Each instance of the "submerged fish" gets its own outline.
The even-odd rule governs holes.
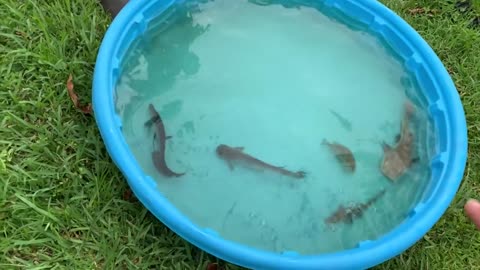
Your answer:
[[[332,215],[325,219],[325,224],[331,224],[343,222],[347,224],[353,223],[354,219],[361,217],[366,210],[382,196],[387,191],[384,189],[378,193],[365,203],[359,203],[351,207],[346,208],[341,204],[336,211]]]
[[[322,143],[323,145],[327,145],[330,149],[335,155],[337,159],[342,165],[345,170],[352,173],[355,171],[356,166],[356,162],[353,153],[346,147],[340,144],[336,143],[330,143],[325,139],[323,139]]]
[[[159,151],[152,151],[152,158],[154,165],[159,172],[168,177],[173,177],[171,176],[178,177],[183,175],[186,173],[176,173],[169,169],[166,163],[165,157],[166,143],[167,138],[168,140],[172,136],[166,136],[164,125],[162,120],[158,112],[157,112],[152,104],[149,104],[149,110],[151,117],[144,125],[148,127],[154,124],[156,131],[154,137],[154,142],[156,138],[159,145]]]
[[[384,175],[392,181],[397,180],[400,176],[404,174],[411,165],[419,159],[412,157],[412,153],[414,138],[413,134],[409,128],[409,122],[412,115],[414,111],[413,105],[407,102],[405,105],[405,112],[404,117],[401,124],[401,129],[400,136],[396,138],[397,142],[397,146],[393,147],[384,142],[382,144],[384,155],[381,165],[381,170]]]
[[[352,126],[351,122],[339,114],[335,111],[331,109],[330,108],[330,113],[337,118],[337,119],[344,128],[349,131],[352,131]]]
[[[287,170],[282,167],[279,167],[271,165],[253,157],[243,152],[244,147],[231,147],[224,144],[220,144],[216,149],[216,152],[218,156],[226,161],[231,171],[234,169],[234,162],[241,162],[247,165],[252,165],[264,169],[268,169],[280,173],[280,174],[296,178],[304,178],[306,175],[306,173],[302,171],[294,172]]]

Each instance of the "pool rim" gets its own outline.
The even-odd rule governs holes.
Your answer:
[[[280,254],[256,249],[218,237],[214,232],[197,226],[191,222],[155,190],[153,180],[146,177],[124,141],[118,116],[116,116],[112,88],[115,68],[119,67],[119,61],[115,54],[121,49],[118,40],[124,39],[125,30],[142,21],[139,11],[152,4],[147,1],[130,1],[115,18],[103,38],[96,60],[93,83],[93,107],[95,119],[104,143],[111,158],[122,173],[133,192],[146,208],[159,220],[178,235],[199,248],[223,260],[245,267],[256,269],[365,269],[379,264],[398,255],[413,245],[425,235],[442,216],[455,196],[462,181],[466,164],[468,141],[465,113],[454,83],[437,55],[421,36],[403,19],[378,1],[362,1],[361,5],[366,6],[377,15],[388,19],[390,26],[401,31],[404,36],[422,57],[431,74],[439,84],[437,88],[445,104],[445,110],[450,111],[445,121],[449,123],[446,145],[449,154],[441,182],[442,187],[438,187],[434,192],[435,204],[427,205],[421,209],[408,221],[398,226],[378,240],[362,242],[359,247],[339,252],[316,255],[300,255],[288,252]],[[176,1],[164,1],[165,6],[169,6]],[[348,0],[355,3],[359,1]]]

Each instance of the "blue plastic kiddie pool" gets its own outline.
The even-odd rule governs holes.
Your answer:
[[[212,229],[197,225],[168,199],[159,192],[157,182],[143,170],[126,141],[122,129],[124,124],[115,107],[115,89],[123,68],[122,62],[130,46],[149,29],[150,25],[160,23],[155,19],[173,5],[179,4],[179,1],[130,1],[113,21],[106,34],[100,48],[95,68],[93,86],[93,106],[97,123],[102,137],[111,157],[126,179],[133,192],[146,208],[150,211],[163,223],[180,236],[201,249],[219,258],[235,264],[254,269],[365,269],[379,264],[400,254],[421,239],[440,218],[454,197],[462,180],[467,154],[467,137],[465,116],[459,96],[449,75],[437,56],[420,35],[398,16],[380,3],[373,0],[338,0],[310,1],[311,6],[317,4],[364,26],[384,40],[402,60],[406,68],[416,79],[423,94],[437,134],[436,154],[430,161],[431,174],[422,196],[403,221],[387,233],[374,240],[360,241],[355,247],[335,252],[312,254],[303,254],[294,250],[285,250],[276,252],[253,247],[231,240],[223,238],[222,234]],[[293,0],[290,6],[301,5]],[[229,35],[240,35],[234,31]]]

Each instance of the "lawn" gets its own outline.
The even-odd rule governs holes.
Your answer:
[[[73,107],[65,85],[69,74],[73,74],[74,85],[82,103],[90,103],[92,75],[97,51],[110,19],[95,0],[59,0],[37,1],[4,0],[0,6],[0,246],[0,269],[205,269],[206,265],[216,259],[200,251],[177,236],[159,222],[129,194],[126,182],[107,154],[92,116],[84,115]],[[457,196],[444,216],[424,238],[402,255],[374,269],[480,269],[480,234],[464,215],[463,206],[467,198],[480,196],[480,25],[471,24],[475,16],[480,16],[480,9],[464,10],[455,6],[455,1],[437,0],[382,0],[415,27],[435,50],[452,75],[465,107],[469,136],[469,157],[464,180]],[[226,264],[226,269],[240,269],[235,266]]]

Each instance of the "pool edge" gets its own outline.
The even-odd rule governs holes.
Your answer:
[[[93,105],[96,121],[106,148],[114,162],[121,171],[134,193],[144,206],[164,224],[177,234],[199,248],[222,259],[247,267],[258,269],[328,269],[333,265],[337,265],[336,269],[363,269],[377,265],[405,251],[420,239],[428,232],[444,213],[450,204],[459,188],[465,168],[468,148],[466,120],[464,110],[454,84],[450,76],[436,54],[421,36],[402,19],[381,3],[366,1],[362,4],[377,5],[373,9],[386,14],[398,29],[411,29],[404,34],[416,45],[418,51],[429,56],[426,60],[434,74],[440,74],[442,78],[437,78],[437,82],[442,80],[443,89],[448,89],[442,93],[447,98],[446,103],[450,103],[451,111],[456,113],[448,116],[452,131],[450,142],[457,148],[451,153],[458,154],[454,158],[455,163],[447,165],[462,168],[462,170],[450,171],[446,182],[434,192],[444,195],[437,198],[437,204],[434,211],[430,210],[421,218],[417,219],[417,225],[405,228],[407,232],[416,231],[395,244],[386,242],[382,245],[377,245],[373,250],[371,245],[364,246],[369,252],[354,249],[341,252],[334,255],[328,254],[295,257],[278,255],[274,253],[245,248],[241,245],[209,235],[203,230],[189,223],[187,219],[178,216],[178,212],[171,209],[171,205],[163,201],[159,203],[150,199],[157,193],[149,188],[139,167],[123,157],[132,157],[128,150],[117,148],[122,135],[120,130],[115,126],[113,96],[109,97],[108,85],[112,85],[111,76],[104,77],[106,73],[111,72],[112,58],[108,51],[119,47],[115,42],[114,38],[118,37],[144,7],[146,0],[128,3],[117,16],[107,31],[99,50],[95,67],[93,85]],[[387,253],[378,251],[387,248],[386,243],[392,252]],[[395,236],[390,233],[382,241],[389,240]],[[183,226],[177,228],[176,224],[186,222]],[[394,231],[399,232],[400,225]],[[371,258],[365,258],[368,252]],[[354,257],[351,251],[357,254]],[[230,252],[224,251],[230,248]]]

